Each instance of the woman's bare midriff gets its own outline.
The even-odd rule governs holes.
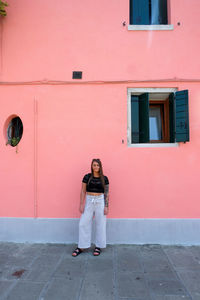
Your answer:
[[[102,193],[97,193],[87,192],[88,195],[96,196],[104,194]]]

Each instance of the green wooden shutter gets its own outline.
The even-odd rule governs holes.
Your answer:
[[[149,142],[149,97],[148,93],[146,93],[139,96],[132,95],[131,98],[131,142],[134,143],[145,143]]]
[[[139,25],[147,25],[150,23],[149,12],[149,0],[130,0],[130,24]]]
[[[147,93],[145,93],[139,96],[139,142],[142,143],[148,143],[149,141],[149,94]]]
[[[175,115],[174,98],[174,93],[171,93],[169,96],[169,122],[170,138],[170,142],[173,143],[175,142]]]
[[[151,0],[151,24],[168,24],[167,11],[167,0]]]
[[[175,138],[176,142],[184,142],[189,141],[189,120],[188,101],[188,90],[182,90],[184,91],[179,91],[175,93]]]
[[[131,98],[131,143],[139,143],[139,97],[137,96],[132,95]]]

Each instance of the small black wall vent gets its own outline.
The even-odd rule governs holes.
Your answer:
[[[75,79],[82,79],[82,71],[73,71],[73,73],[72,78]]]

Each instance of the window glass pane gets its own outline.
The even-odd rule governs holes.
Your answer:
[[[130,0],[130,24],[143,25],[149,25],[150,21],[149,16],[149,0]]]
[[[162,132],[161,115],[161,110],[159,106],[155,107],[150,107],[149,112],[149,124],[150,136],[150,140],[161,140],[162,138]]]
[[[167,0],[151,0],[150,2],[151,8],[150,12],[151,16],[151,24],[168,24],[167,17]]]

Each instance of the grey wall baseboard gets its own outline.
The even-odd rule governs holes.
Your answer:
[[[200,245],[200,219],[111,219],[107,218],[107,244],[169,244],[196,245]],[[77,243],[78,239],[78,227],[79,219],[71,218],[64,219],[50,218],[8,218],[4,217],[0,219],[0,241],[9,242],[50,243]],[[94,235],[94,223],[93,225],[93,237]]]

